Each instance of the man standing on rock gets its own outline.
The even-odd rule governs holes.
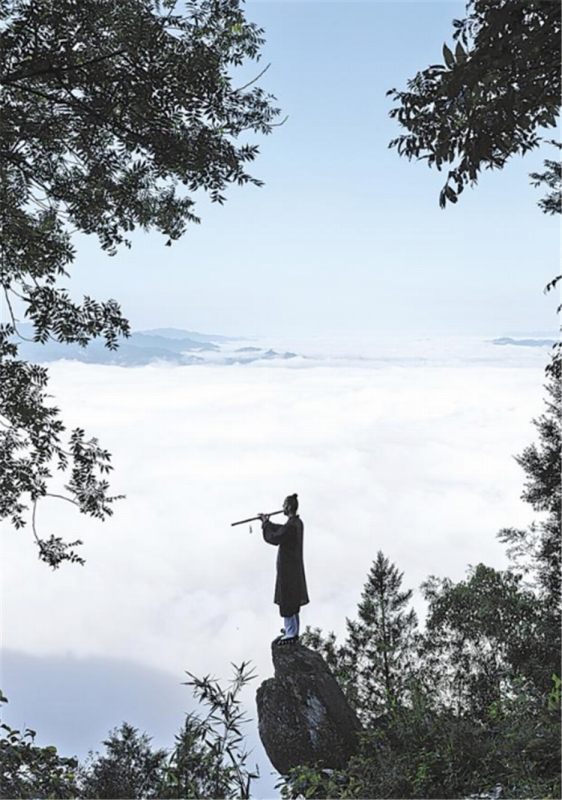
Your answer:
[[[277,565],[277,572],[274,601],[279,606],[280,614],[284,619],[284,626],[281,637],[275,640],[280,645],[297,642],[299,633],[299,608],[309,602],[303,560],[303,524],[298,514],[298,499],[296,493],[284,499],[283,510],[288,519],[283,525],[271,522],[267,514],[258,514],[262,522],[263,538],[267,543],[278,546]]]

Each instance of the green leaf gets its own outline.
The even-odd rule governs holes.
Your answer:
[[[445,62],[448,68],[451,69],[455,66],[455,59],[453,54],[449,47],[445,43],[443,46],[443,54]]]
[[[459,40],[456,45],[455,52],[455,58],[458,64],[462,64],[466,62],[467,58],[467,55]]]
[[[444,191],[445,195],[450,202],[455,203],[456,203],[458,199],[456,194],[454,190],[449,186],[445,186]]]

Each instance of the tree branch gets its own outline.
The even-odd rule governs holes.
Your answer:
[[[44,496],[49,497],[51,497],[64,500],[80,508],[80,504],[74,500],[66,496],[55,493],[46,492]],[[71,454],[66,454],[69,455]]]
[[[9,84],[20,80],[37,77],[42,75],[53,74],[60,75],[58,74],[69,72],[76,69],[81,69],[91,65],[114,57],[126,53],[126,48],[105,54],[81,63],[75,64],[65,67],[56,67],[50,62],[47,67],[32,72],[26,71],[17,71],[10,73],[4,77],[0,77],[0,84]]]
[[[79,110],[97,118],[100,122],[112,125],[112,132],[116,135],[113,125],[121,132],[132,137],[138,144],[142,144],[140,138],[132,131],[115,120],[111,120],[80,101],[63,83],[60,88],[66,92],[70,97],[72,101],[63,99],[59,94],[48,94],[39,90],[23,85],[19,87],[19,90],[35,95],[54,104],[57,104],[70,109],[75,112]],[[42,185],[36,181],[40,186]]]
[[[241,92],[259,80],[271,66],[271,62],[265,66],[265,67],[257,76],[244,85],[240,87],[235,90],[237,92]]]
[[[11,321],[15,331],[18,337],[24,341],[32,342],[33,340],[27,338],[20,333],[17,327],[19,320],[16,319],[11,302],[8,291],[12,291],[13,293],[17,295],[10,287],[3,285],[3,291],[10,315]]]
[[[37,497],[33,502],[32,521],[32,529],[34,536],[41,551],[42,551],[42,544],[41,540],[38,536],[36,529],[36,512],[38,499],[37,501]]]

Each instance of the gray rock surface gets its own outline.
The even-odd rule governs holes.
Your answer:
[[[321,655],[300,644],[280,646],[272,643],[272,656],[276,676],[262,683],[256,693],[260,737],[271,763],[280,774],[286,774],[291,768],[301,765],[317,765],[323,768],[343,768],[357,747],[358,734],[361,730],[361,725]]]

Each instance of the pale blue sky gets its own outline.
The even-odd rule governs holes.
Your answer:
[[[252,170],[266,185],[230,189],[225,207],[199,202],[202,226],[192,228],[182,241],[167,249],[158,234],[139,235],[132,250],[108,260],[90,242],[80,250],[72,291],[117,298],[136,329],[165,325],[240,335],[311,335],[404,332],[412,334],[499,334],[509,330],[554,330],[556,298],[543,296],[543,287],[558,271],[558,221],[542,214],[535,204],[541,193],[529,186],[528,172],[541,167],[546,152],[516,159],[501,172],[485,173],[478,188],[466,191],[457,206],[441,210],[437,203],[444,176],[421,163],[409,163],[387,147],[389,140],[401,131],[388,114],[392,102],[384,95],[390,87],[403,88],[416,71],[440,60],[443,41],[450,40],[452,18],[463,15],[463,3],[451,2],[249,2],[246,15],[264,28],[267,41],[260,66],[246,71],[244,77],[272,62],[260,85],[275,94],[288,122],[262,141],[261,153]]]

